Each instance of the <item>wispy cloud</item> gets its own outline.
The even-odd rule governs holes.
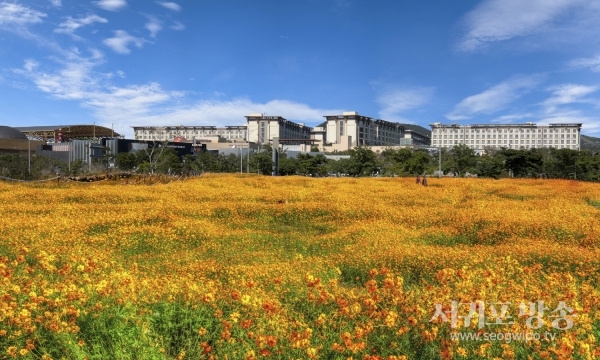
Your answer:
[[[458,44],[458,50],[470,52],[478,50],[490,43],[506,40],[547,31],[553,28],[556,23],[565,19],[561,15],[565,14],[570,10],[583,6],[588,7],[593,5],[594,0],[486,0],[465,16],[464,23],[466,34]]]
[[[511,77],[511,78],[496,85],[478,94],[470,96],[464,99],[455,106],[451,112],[444,116],[450,120],[462,120],[469,119],[479,114],[491,114],[503,109],[509,104],[530,91],[542,82],[545,76],[540,74],[526,76],[520,75]]]
[[[172,2],[169,2],[157,1],[155,2],[166,8],[175,11],[179,11],[181,10],[181,6],[176,3]]]
[[[50,0],[51,4],[54,6],[58,7],[62,6],[62,1],[60,0]]]
[[[430,101],[435,91],[435,87],[400,87],[383,84],[376,82],[370,82],[379,94],[376,100],[381,107],[379,114],[380,118],[390,121],[407,121],[399,114],[404,111],[420,107]]]
[[[62,22],[54,31],[56,33],[60,33],[73,35],[74,31],[83,26],[90,25],[97,22],[100,23],[107,23],[108,20],[99,16],[92,14],[82,18],[74,19],[69,16],[66,21]]]
[[[185,27],[181,22],[177,21],[175,21],[173,25],[171,25],[170,29],[178,31],[186,29],[185,28]]]
[[[145,28],[150,32],[150,36],[152,37],[156,37],[156,34],[163,29],[163,27],[162,22],[155,17],[150,15],[146,15],[149,21],[145,24]]]
[[[131,44],[139,48],[141,48],[146,41],[142,38],[138,38],[128,34],[126,31],[118,30],[114,32],[116,37],[104,39],[103,43],[114,51],[121,54],[127,54],[132,51],[127,47]]]
[[[32,24],[41,23],[47,15],[43,13],[21,5],[17,3],[7,2],[0,2],[0,26],[9,28],[14,26],[21,27]]]
[[[589,58],[581,58],[572,60],[569,64],[571,67],[582,68],[589,68],[591,71],[596,72],[600,72],[600,55],[597,55],[597,56]]]
[[[131,125],[168,125],[172,124],[197,125],[232,125],[243,124],[245,115],[258,112],[284,116],[291,120],[302,122],[322,122],[323,114],[334,113],[341,113],[342,109],[323,109],[292,101],[276,99],[263,103],[254,102],[245,97],[227,100],[223,100],[224,94],[213,94],[219,99],[186,100],[186,92],[165,90],[158,83],[134,84],[127,86],[116,86],[110,83],[111,76],[96,72],[94,68],[103,63],[104,59],[97,52],[87,58],[73,56],[65,61],[58,60],[61,68],[54,72],[41,69],[41,65],[33,60],[26,61],[22,68],[13,71],[33,81],[37,89],[57,99],[76,101],[85,107],[93,110],[101,124],[114,124],[117,132],[132,136]]]
[[[105,10],[112,11],[117,11],[127,6],[127,4],[126,0],[100,0],[95,2],[96,6],[97,6]]]
[[[500,116],[490,121],[493,123],[511,123],[515,121],[515,120],[519,120],[529,118],[533,118],[535,114],[529,113],[515,113],[517,114],[512,114]]]
[[[597,91],[600,87],[596,86],[590,86],[574,84],[564,84],[551,87],[547,89],[552,92],[552,95],[541,104],[546,114],[555,113],[559,106],[577,103],[589,103],[594,104],[598,101],[586,98],[587,95]]]

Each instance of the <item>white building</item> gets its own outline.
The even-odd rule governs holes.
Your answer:
[[[245,140],[247,135],[247,126],[228,126],[224,127],[208,126],[180,126],[164,126],[160,127],[150,126],[145,126],[133,127],[134,131],[134,139],[140,140],[172,141],[176,138],[183,139],[191,141],[197,139],[220,137],[226,140]]]
[[[312,128],[304,125],[295,123],[280,116],[265,116],[261,113],[256,113],[245,116],[247,120],[248,141],[262,144],[266,144],[275,137],[277,137],[281,140],[290,140],[294,139],[299,140],[309,140],[311,137],[311,132]]]
[[[560,149],[564,148],[576,150],[580,150],[580,135],[581,123],[564,124],[560,123],[541,126],[529,122],[525,124],[497,124],[463,125],[454,124],[448,125],[437,123],[431,124],[432,132],[432,147],[451,148],[456,145],[464,144],[474,149],[476,153],[481,154],[487,147],[497,149],[504,148],[511,149],[556,148]]]

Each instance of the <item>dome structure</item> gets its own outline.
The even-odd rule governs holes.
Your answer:
[[[20,131],[14,128],[6,126],[0,126],[0,139],[13,139],[28,140],[27,136]]]

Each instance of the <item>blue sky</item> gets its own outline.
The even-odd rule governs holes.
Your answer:
[[[357,110],[361,115],[426,126],[434,122],[468,124],[582,122],[584,134],[600,136],[600,4],[595,0],[373,1],[345,0],[167,1],[137,0],[0,0],[0,124],[10,126],[63,125],[95,122],[130,136],[134,125],[244,125],[247,113],[261,112],[312,125],[322,122],[323,116]]]

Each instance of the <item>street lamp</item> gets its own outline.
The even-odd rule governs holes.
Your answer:
[[[251,131],[247,131],[247,133],[246,137],[248,149],[247,158],[247,173],[249,173],[249,169],[250,153],[249,137],[251,133],[258,130],[259,129],[255,129]]]

